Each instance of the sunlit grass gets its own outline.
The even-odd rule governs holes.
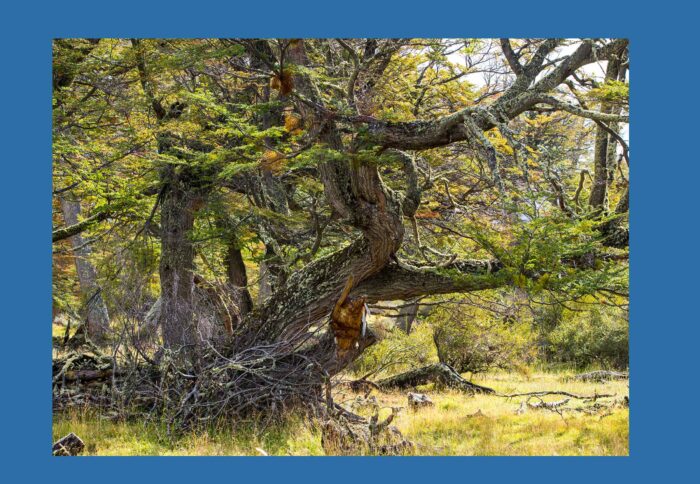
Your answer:
[[[419,454],[440,455],[628,455],[628,409],[615,408],[610,416],[590,415],[580,412],[563,412],[563,416],[547,410],[529,410],[520,416],[515,413],[526,397],[506,398],[484,395],[467,398],[456,392],[434,392],[427,388],[426,393],[435,401],[435,406],[414,412],[402,411],[394,422],[406,437],[418,443]],[[576,394],[616,394],[619,399],[628,394],[627,381],[589,383],[574,381],[562,381],[562,375],[536,373],[524,382],[522,375],[501,373],[474,380],[479,384],[491,387],[502,393],[522,393],[543,390],[561,390]],[[393,406],[405,405],[403,394],[394,394],[386,404]],[[584,405],[578,400],[571,400],[567,407],[574,408]],[[561,400],[562,396],[546,396],[545,401]]]
[[[73,431],[86,442],[85,455],[261,455],[260,448],[270,455],[323,455],[320,440],[320,431],[300,417],[290,416],[283,421],[274,423],[264,427],[258,422],[245,422],[237,425],[221,423],[211,428],[180,434],[176,437],[168,433],[166,425],[128,421],[115,421],[97,416],[89,411],[76,410],[55,416],[52,435],[56,439]]]
[[[435,406],[414,411],[404,408],[393,421],[406,437],[416,444],[416,454],[425,455],[628,455],[629,442],[628,409],[616,408],[609,414],[591,415],[572,411],[559,414],[543,410],[530,410],[520,416],[515,413],[525,397],[507,398],[485,395],[470,397],[451,391],[436,391],[429,386],[420,389],[435,402]],[[324,455],[319,427],[299,416],[291,415],[282,421],[265,425],[262,420],[236,424],[221,422],[214,427],[171,437],[163,425],[108,420],[83,411],[74,411],[55,416],[53,428],[54,440],[73,431],[86,442],[86,455],[260,455],[259,448],[271,455]],[[489,374],[473,381],[494,388],[501,393],[517,393],[544,390],[562,390],[577,394],[614,393],[618,399],[628,394],[627,381],[592,383],[562,380],[562,374],[535,372],[527,380],[522,374],[506,373]],[[382,416],[389,415],[391,407],[406,407],[406,391],[379,394],[375,392]],[[337,393],[336,401],[349,403],[357,395]],[[583,404],[573,399],[568,406],[573,409]],[[552,396],[544,399],[550,401],[563,398]],[[360,413],[369,414],[369,409],[360,409]],[[482,415],[474,416],[480,410]]]
[[[55,338],[64,338],[66,330],[67,329],[65,325],[53,323],[52,326],[52,336]]]

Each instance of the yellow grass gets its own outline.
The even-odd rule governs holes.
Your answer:
[[[520,416],[515,413],[524,397],[510,399],[485,395],[470,397],[451,391],[435,391],[428,386],[420,389],[435,402],[435,406],[415,411],[403,409],[394,421],[405,437],[416,444],[416,454],[423,455],[628,455],[629,441],[628,409],[618,408],[592,415],[571,411],[560,414],[544,410],[529,410]],[[297,416],[290,416],[284,421],[263,428],[261,423],[221,423],[215,428],[170,438],[164,426],[134,422],[117,422],[85,412],[74,411],[54,417],[53,434],[54,440],[73,431],[86,442],[88,455],[260,455],[259,448],[271,455],[324,455],[319,427]],[[529,377],[512,373],[495,373],[480,378],[475,382],[494,388],[501,393],[517,393],[544,390],[561,390],[578,394],[615,393],[618,400],[628,394],[627,381],[592,383],[563,381],[561,374],[535,373]],[[387,415],[392,407],[406,406],[406,392],[374,393],[380,406],[381,416]],[[334,398],[349,405],[358,395],[339,392]],[[573,408],[583,405],[580,400],[571,400],[567,406]],[[358,412],[368,415],[373,411],[369,408],[360,408]],[[561,396],[550,396],[546,401],[561,400]],[[480,410],[483,416],[471,416]]]

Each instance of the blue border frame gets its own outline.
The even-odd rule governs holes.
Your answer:
[[[689,34],[698,15],[670,0],[660,6],[608,0],[521,2],[386,2],[359,0],[337,5],[319,1],[222,4],[204,0],[159,2],[123,0],[100,5],[96,2],[54,2],[46,6],[19,4],[4,7],[3,53],[0,57],[2,92],[2,138],[2,249],[1,276],[3,358],[1,387],[2,459],[25,481],[83,477],[101,483],[159,479],[172,481],[219,478],[227,480],[249,479],[354,482],[367,479],[426,480],[434,477],[517,481],[562,479],[568,483],[663,478],[672,482],[689,470],[691,452],[697,447],[692,378],[682,373],[696,367],[692,350],[699,334],[690,307],[698,285],[696,197],[698,174],[695,124],[691,104],[679,96],[695,89],[696,48]],[[304,37],[371,36],[495,37],[504,36],[628,37],[631,41],[633,142],[631,363],[632,371],[631,456],[618,458],[438,458],[234,458],[214,457],[198,459],[126,458],[56,459],[50,457],[51,421],[49,324],[51,280],[51,140],[51,39],[55,37],[210,37],[231,36]],[[667,393],[665,387],[684,389],[683,395]],[[678,247],[673,253],[663,252],[664,247]]]

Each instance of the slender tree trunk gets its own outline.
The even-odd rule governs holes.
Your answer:
[[[229,240],[227,250],[225,263],[227,271],[228,282],[233,288],[239,308],[239,315],[242,320],[253,308],[253,303],[252,298],[248,290],[248,281],[246,269],[237,237],[233,234]]]
[[[400,308],[396,323],[398,327],[408,335],[410,335],[413,324],[417,316],[419,307],[418,303],[415,302],[411,303],[407,303],[407,305]]]
[[[608,211],[608,202],[609,188],[612,183],[615,169],[617,146],[616,140],[602,126],[597,126],[594,151],[594,172],[593,185],[589,201],[590,206],[598,213]],[[621,58],[609,60],[606,72],[605,81],[612,81],[624,79],[626,69],[622,65]],[[608,114],[620,114],[620,107],[604,101],[601,105],[601,112]],[[617,133],[618,123],[609,123],[608,127]]]
[[[269,244],[265,244],[265,258],[260,262],[259,269],[258,302],[260,305],[269,297],[285,282],[287,275],[284,269],[284,262],[275,251],[275,249]]]
[[[79,282],[81,295],[86,309],[87,333],[90,339],[97,343],[103,342],[109,329],[109,317],[107,309],[101,294],[101,289],[97,281],[97,273],[89,258],[92,250],[79,233],[70,238],[73,249],[75,264]],[[62,212],[66,225],[73,225],[79,222],[80,209],[80,202],[61,196],[60,203]]]

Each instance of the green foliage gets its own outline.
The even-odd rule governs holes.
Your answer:
[[[579,367],[598,366],[625,369],[629,364],[629,326],[626,318],[619,314],[619,311],[606,310],[605,308],[594,308],[587,311],[579,312],[565,311],[562,322],[548,335],[549,351],[555,361],[571,363]]]
[[[619,103],[629,103],[629,84],[625,82],[614,80],[607,80],[604,84],[591,90],[587,93],[587,97],[592,100]]]
[[[432,331],[429,325],[418,324],[409,336],[398,328],[383,331],[379,329],[380,341],[366,350],[353,364],[352,370],[357,376],[362,376],[368,373],[374,374],[386,371],[392,374],[420,367],[438,360],[432,338]]]
[[[427,320],[433,326],[433,337],[439,360],[453,367],[458,371],[475,373],[487,371],[491,369],[512,369],[533,363],[536,355],[534,334],[528,323],[516,322],[516,313],[504,318],[479,308],[474,307],[447,304],[436,307]]]

